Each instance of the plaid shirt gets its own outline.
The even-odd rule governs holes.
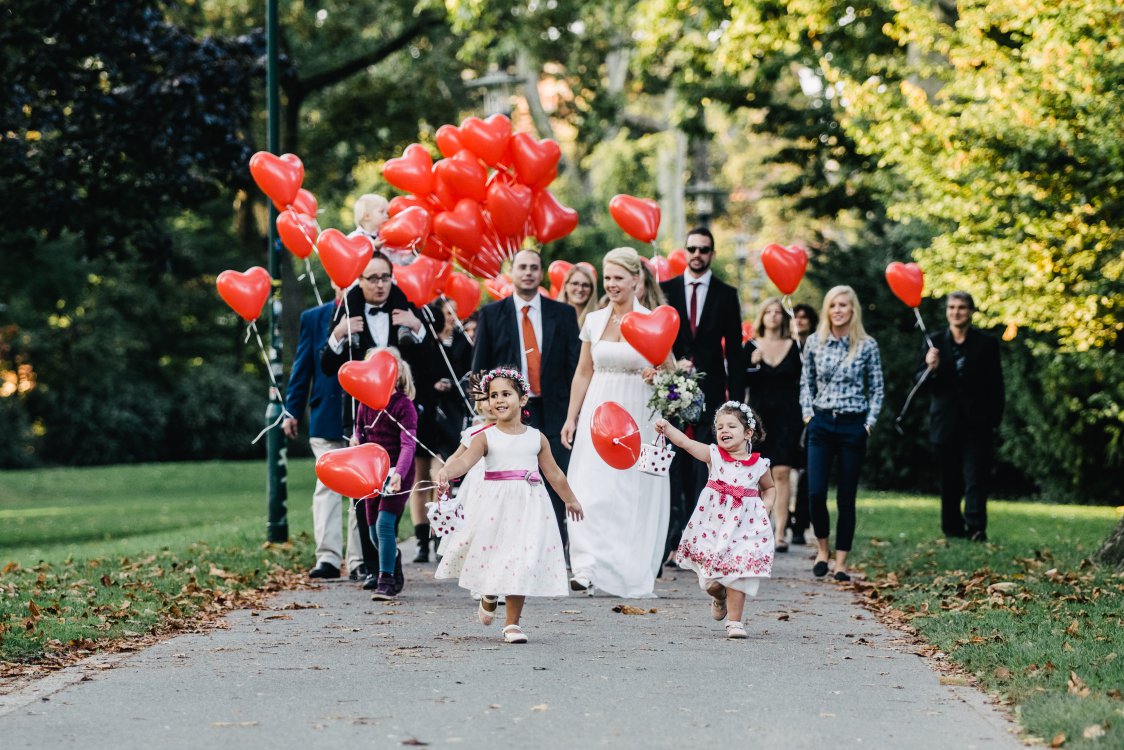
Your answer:
[[[862,341],[854,359],[846,362],[850,347],[850,336],[839,338],[829,334],[826,341],[821,342],[820,337],[814,334],[807,339],[800,385],[800,401],[803,417],[808,420],[816,409],[831,410],[847,413],[867,413],[866,427],[873,427],[881,410],[884,394],[884,384],[878,345],[874,339],[868,337]]]

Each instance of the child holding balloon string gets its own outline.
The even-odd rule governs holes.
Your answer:
[[[725,620],[726,638],[743,640],[747,635],[742,619],[746,596],[756,596],[761,579],[770,576],[774,555],[774,538],[769,517],[776,491],[769,469],[769,461],[751,452],[752,440],[763,440],[764,434],[757,416],[749,406],[736,401],[727,401],[716,410],[714,421],[715,444],[707,445],[691,439],[664,419],[654,421],[655,430],[693,457],[709,466],[708,480],[683,533],[676,557],[679,567],[697,572],[700,587],[712,596],[711,615],[715,620]]]
[[[372,600],[393,600],[405,585],[400,553],[397,544],[397,528],[414,483],[416,444],[417,412],[413,402],[415,391],[411,369],[394,347],[370,349],[365,359],[369,360],[380,352],[389,352],[397,361],[398,375],[394,390],[384,410],[377,410],[362,402],[358,407],[352,444],[375,443],[386,449],[392,466],[382,492],[376,497],[358,501],[366,507],[356,509],[360,535],[368,536],[373,545],[377,559],[365,559],[367,570],[374,571],[362,585],[365,590],[374,590]],[[365,557],[373,550],[365,545]]]
[[[529,385],[518,368],[502,367],[488,372],[480,381],[495,417],[495,425],[476,434],[463,454],[448,461],[437,477],[440,492],[447,492],[450,479],[462,476],[483,458],[485,466],[483,477],[471,490],[470,509],[464,532],[454,536],[434,576],[439,579],[458,578],[460,587],[485,592],[476,611],[481,624],[491,625],[500,594],[507,595],[503,638],[506,643],[527,643],[527,637],[519,625],[526,596],[566,596],[568,585],[563,547],[552,505],[543,485],[544,476],[560,495],[572,520],[579,521],[584,515],[542,432],[522,424],[523,411],[528,399]]]

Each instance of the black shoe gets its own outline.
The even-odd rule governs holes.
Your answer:
[[[789,544],[783,541],[777,541],[775,545],[775,551],[778,553],[787,553],[789,550]]]
[[[388,601],[395,599],[394,583],[393,574],[380,573],[377,577],[377,584],[371,598],[374,600]]]
[[[321,562],[307,572],[310,578],[325,579],[340,578],[340,571],[338,567],[325,562]]]
[[[368,574],[365,579],[361,587],[362,590],[373,590],[377,588],[378,584],[378,575],[374,574]]]
[[[352,581],[356,581],[365,580],[368,573],[366,565],[361,563],[354,568],[349,572],[349,579]]]
[[[842,582],[850,581],[851,578],[846,572],[838,571],[834,574],[834,580]]]
[[[402,563],[402,557],[401,552],[399,549],[396,553],[396,559],[393,577],[394,594],[396,595],[403,590],[405,581]]]
[[[415,534],[417,541],[418,551],[413,561],[415,563],[428,563],[430,560],[429,555],[430,533],[430,525],[427,523],[419,523],[415,528]]]
[[[429,555],[428,545],[423,546],[419,544],[418,551],[413,561],[415,563],[426,563],[430,562]]]
[[[818,578],[821,578],[827,574],[828,570],[828,561],[817,561],[814,565],[812,570],[814,575]]]
[[[797,533],[793,532],[791,539],[791,545],[798,545],[802,546],[806,544],[805,535],[802,533]]]
[[[968,536],[969,541],[978,542],[987,542],[987,537],[986,532],[982,530],[978,530],[971,532]]]

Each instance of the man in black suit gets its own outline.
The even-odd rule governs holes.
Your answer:
[[[694,430],[694,439],[707,443],[713,440],[713,416],[718,406],[728,399],[741,401],[745,400],[745,375],[741,342],[741,307],[736,290],[715,277],[710,269],[715,253],[713,234],[705,227],[695,227],[688,232],[685,247],[688,257],[688,267],[683,275],[660,283],[669,305],[675,308],[680,318],[680,328],[672,350],[681,367],[705,373],[701,386],[705,399],[704,413]],[[707,479],[702,465],[679,450],[671,466],[672,504],[666,553],[676,548],[683,528],[689,517],[688,509],[692,507]]]
[[[957,291],[947,295],[946,311],[949,328],[932,336],[933,348],[927,348],[919,373],[931,393],[930,420],[930,438],[935,448],[940,476],[942,530],[946,537],[965,537],[975,541],[986,541],[986,509],[988,485],[994,454],[995,432],[1001,420],[1005,398],[998,340],[971,327],[971,319],[975,309],[974,299],[967,292]],[[965,508],[961,514],[961,499]]]
[[[567,415],[571,384],[580,354],[579,330],[574,309],[569,305],[552,300],[540,294],[543,272],[542,260],[536,251],[522,250],[513,258],[511,272],[514,290],[512,296],[485,306],[479,311],[472,365],[473,370],[488,370],[504,365],[518,366],[530,383],[532,391],[527,407],[530,425],[540,430],[548,440],[555,460],[564,472],[568,469],[570,452],[563,447],[560,434]],[[553,504],[564,544],[567,540],[564,504],[548,484],[547,488]]]

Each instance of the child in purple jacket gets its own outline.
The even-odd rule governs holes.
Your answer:
[[[385,410],[379,411],[364,404],[358,406],[353,444],[376,443],[387,451],[392,465],[384,490],[378,497],[363,500],[369,535],[378,552],[378,561],[365,560],[368,570],[378,569],[372,600],[393,600],[404,586],[400,551],[397,546],[397,527],[414,483],[417,421],[417,412],[413,402],[415,391],[411,370],[394,347],[387,348],[398,361],[398,382]],[[367,355],[368,360],[377,350],[373,349]]]

